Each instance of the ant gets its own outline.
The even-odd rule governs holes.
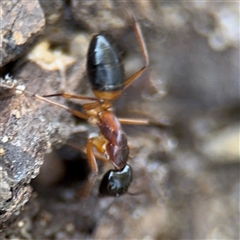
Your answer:
[[[124,69],[118,52],[107,35],[103,33],[98,34],[93,36],[89,46],[87,57],[87,74],[95,97],[92,97],[62,93],[40,96],[36,94],[35,97],[51,104],[62,108],[68,111],[77,117],[88,120],[90,123],[99,127],[100,131],[98,136],[88,139],[86,147],[86,152],[91,172],[86,183],[83,188],[82,195],[87,197],[91,190],[98,173],[98,167],[96,161],[96,157],[104,161],[112,162],[114,169],[108,171],[103,177],[100,184],[99,191],[99,196],[110,196],[115,197],[126,193],[133,179],[133,172],[131,167],[127,163],[129,156],[129,148],[126,135],[122,128],[121,124],[139,124],[148,125],[150,121],[142,119],[133,119],[117,118],[111,108],[113,101],[117,99],[130,84],[141,76],[147,68],[149,64],[149,59],[146,46],[140,26],[133,13],[131,13],[134,25],[134,30],[145,62],[143,67],[126,80],[124,74]],[[51,101],[45,98],[59,96],[64,98],[86,100],[90,102],[82,105],[84,111],[78,111],[57,103]],[[93,151],[94,147],[99,154],[104,154],[106,157],[100,157]]]

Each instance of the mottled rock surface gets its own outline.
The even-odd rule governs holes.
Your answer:
[[[12,7],[10,1],[2,2],[3,16],[3,47],[0,53],[1,61],[0,120],[0,239],[208,239],[239,239],[239,81],[239,12],[238,3],[230,2],[189,2],[136,1],[128,5],[118,1],[63,1],[45,1],[17,2]],[[111,34],[122,54],[127,77],[142,67],[143,61],[127,8],[132,8],[142,28],[150,58],[149,70],[137,81],[132,84],[114,104],[117,116],[148,118],[164,123],[171,123],[167,129],[160,126],[124,126],[128,139],[131,157],[129,163],[134,171],[134,181],[129,190],[131,194],[116,198],[98,198],[98,189],[100,178],[107,169],[106,164],[99,163],[99,176],[88,199],[80,199],[81,188],[89,172],[85,154],[78,150],[84,148],[89,134],[99,130],[84,121],[77,119],[67,112],[36,99],[31,95],[36,93],[43,95],[62,91],[87,95],[92,95],[85,72],[86,52],[92,35],[103,30]],[[57,102],[80,110],[78,102],[58,98],[53,98]],[[16,86],[21,89],[25,88],[27,92],[16,91]]]

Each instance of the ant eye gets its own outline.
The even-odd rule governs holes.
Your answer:
[[[121,170],[109,170],[104,176],[101,182],[99,189],[99,196],[101,197],[108,196],[112,196],[114,197],[119,196],[127,192],[129,186],[133,179],[133,173],[131,167],[128,165],[127,165]]]

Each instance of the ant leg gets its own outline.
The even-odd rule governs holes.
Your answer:
[[[86,150],[88,161],[90,167],[90,171],[91,171],[89,175],[86,183],[82,186],[81,191],[81,197],[82,197],[86,198],[89,194],[93,186],[95,181],[98,174],[98,167],[96,161],[96,157],[97,157],[93,150],[93,147],[95,147],[98,152],[103,153],[105,152],[105,146],[107,142],[105,138],[101,136],[97,136],[99,137],[90,138],[87,143]],[[102,158],[99,160],[108,161],[108,159]]]
[[[61,104],[51,101],[44,97],[40,96],[36,94],[34,96],[38,99],[39,99],[46,102],[50,104],[61,108],[66,110],[75,116],[80,118],[88,120],[86,119],[88,119],[88,115],[84,113],[70,108]]]
[[[134,23],[134,28],[137,39],[141,49],[142,54],[144,58],[144,62],[145,62],[143,67],[142,68],[127,79],[124,84],[124,90],[134,81],[140,77],[147,68],[149,64],[149,58],[147,49],[142,32],[139,24],[133,12],[131,11],[132,18]]]
[[[150,122],[150,120],[146,119],[139,119],[123,118],[118,118],[119,122],[122,124],[137,125],[148,125],[152,124]]]
[[[103,135],[100,134],[99,136],[91,138],[91,140],[93,144],[96,149],[100,154],[104,154],[106,151],[106,146],[108,142]],[[103,161],[109,161],[108,159],[104,158],[105,160]]]
[[[71,99],[71,98],[74,99],[87,100],[91,101],[95,101],[99,102],[99,99],[92,97],[85,96],[81,95],[77,95],[65,93],[55,93],[57,94],[44,95],[41,97],[49,97],[62,96],[60,97]]]
[[[87,103],[83,104],[84,109],[87,110],[95,109],[95,108],[99,107],[100,103],[100,100],[96,98],[92,97],[85,96],[81,95],[77,95],[65,93],[56,93],[58,94],[43,95],[42,97],[46,98],[49,97],[61,96],[61,97],[69,99],[76,99],[85,100],[94,101],[90,103]],[[72,113],[75,115],[77,114]]]
[[[76,144],[71,143],[67,143],[67,145],[85,154],[86,154],[86,150],[85,148],[81,148],[81,147],[74,145]],[[104,162],[109,162],[109,159],[106,158],[101,155],[94,152],[94,155],[97,160],[100,160]]]
[[[139,119],[123,118],[118,118],[118,119],[121,124],[138,125],[155,125],[160,127],[165,128],[169,127],[171,125],[169,121],[161,121],[163,122],[159,121],[160,122],[148,119]]]
[[[134,24],[134,28],[139,44],[144,57],[145,63],[146,68],[149,64],[149,58],[147,49],[145,41],[142,33],[141,28],[133,12],[132,11],[132,16]]]
[[[87,155],[88,161],[90,168],[90,173],[88,177],[87,182],[83,184],[82,188],[81,186],[81,191],[80,196],[84,198],[86,198],[89,196],[89,192],[90,193],[95,181],[98,174],[98,167],[97,165],[95,156],[93,150],[93,145],[92,140],[94,139],[89,139],[87,143],[86,150],[87,148]]]

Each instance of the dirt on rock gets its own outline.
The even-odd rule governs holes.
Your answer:
[[[14,3],[9,1],[1,3],[2,11],[2,47],[0,53],[1,64],[0,103],[0,239],[7,239],[239,239],[239,69],[239,10],[236,2],[210,2],[134,1],[128,4],[124,1],[91,1],[65,0],[50,2],[41,0],[28,2],[20,0]],[[102,176],[110,167],[99,160],[99,176],[88,198],[81,198],[81,190],[89,173],[89,167],[83,151],[90,133],[98,133],[99,129],[61,109],[35,98],[34,94],[44,95],[62,92],[93,96],[86,74],[86,56],[89,43],[93,34],[103,31],[110,35],[121,53],[125,69],[126,79],[143,66],[144,60],[135,35],[132,20],[129,14],[132,10],[141,26],[149,54],[150,64],[146,72],[126,90],[114,104],[114,109],[118,117],[141,118],[151,119],[154,124],[146,126],[122,126],[127,135],[130,152],[129,162],[134,172],[134,179],[128,194],[117,198],[99,198],[98,188]],[[81,111],[79,101],[57,97],[51,100]]]

